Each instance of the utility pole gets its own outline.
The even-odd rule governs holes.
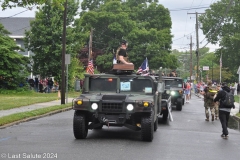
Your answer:
[[[64,18],[63,27],[62,43],[62,65],[61,80],[61,104],[65,104],[65,61],[66,45],[66,26],[67,10],[67,0],[66,0],[64,4],[64,13],[63,20]]]
[[[195,23],[196,27],[196,42],[197,48],[196,49],[197,63],[197,78],[196,76],[198,82],[200,77],[199,75],[199,71],[200,73],[199,68],[199,53],[200,55],[199,50],[199,38],[198,31],[199,27],[197,26],[199,26],[198,21],[198,14],[203,14],[205,13],[200,13],[196,12],[194,13],[186,13],[189,14],[195,14],[196,16],[196,25]]]
[[[192,34],[190,37],[190,82],[192,79],[191,80],[192,75]]]

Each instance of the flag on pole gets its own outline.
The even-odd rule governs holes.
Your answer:
[[[140,74],[144,76],[149,75],[149,71],[148,73],[149,69],[149,67],[147,57],[139,68],[137,72],[137,74]]]
[[[220,61],[220,68],[222,68],[222,56],[221,54]]]
[[[113,64],[117,64],[116,55],[114,54],[113,60]]]
[[[94,74],[94,70],[93,61],[91,60],[89,60],[86,72],[90,74]]]

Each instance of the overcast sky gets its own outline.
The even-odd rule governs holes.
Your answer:
[[[173,40],[172,49],[176,49],[182,51],[189,50],[190,39],[190,35],[192,35],[193,41],[193,48],[195,51],[196,47],[196,32],[195,30],[196,18],[195,14],[187,14],[189,13],[193,13],[197,12],[200,13],[204,13],[204,10],[208,7],[213,3],[218,1],[220,0],[159,0],[160,4],[169,9],[170,11],[172,22],[172,33],[174,36]],[[13,9],[8,9],[4,11],[0,10],[0,17],[11,17],[9,16],[18,17],[34,17],[36,9],[31,10],[33,11],[28,10],[25,8],[11,8]],[[199,46],[200,48],[206,45],[207,41],[204,39],[205,37],[202,33],[202,32],[199,28]],[[209,47],[211,51],[214,51],[219,46],[212,45],[210,44],[206,46]]]

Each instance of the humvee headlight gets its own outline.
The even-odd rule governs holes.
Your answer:
[[[127,110],[130,111],[132,111],[134,107],[132,104],[128,104],[127,106]]]
[[[170,91],[168,90],[165,91],[167,92],[165,93],[170,94]]]
[[[148,102],[144,102],[143,105],[144,107],[148,107],[149,105],[149,103]]]
[[[96,103],[92,103],[91,107],[94,111],[95,110],[98,108],[98,104]]]
[[[175,95],[175,91],[171,91],[171,95]]]
[[[77,103],[78,105],[82,105],[82,100],[78,100]]]

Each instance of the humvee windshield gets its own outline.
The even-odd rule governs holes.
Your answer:
[[[181,79],[168,79],[166,80],[165,81],[165,89],[176,88],[182,88],[183,86],[182,87],[183,83]]]
[[[116,92],[117,88],[117,79],[115,78],[90,78],[89,81],[89,90],[92,91],[109,91]]]
[[[136,77],[132,77],[134,78],[120,78],[120,92],[137,92],[148,93],[152,93],[153,88],[153,84],[152,84],[151,80],[147,79],[139,79]]]

